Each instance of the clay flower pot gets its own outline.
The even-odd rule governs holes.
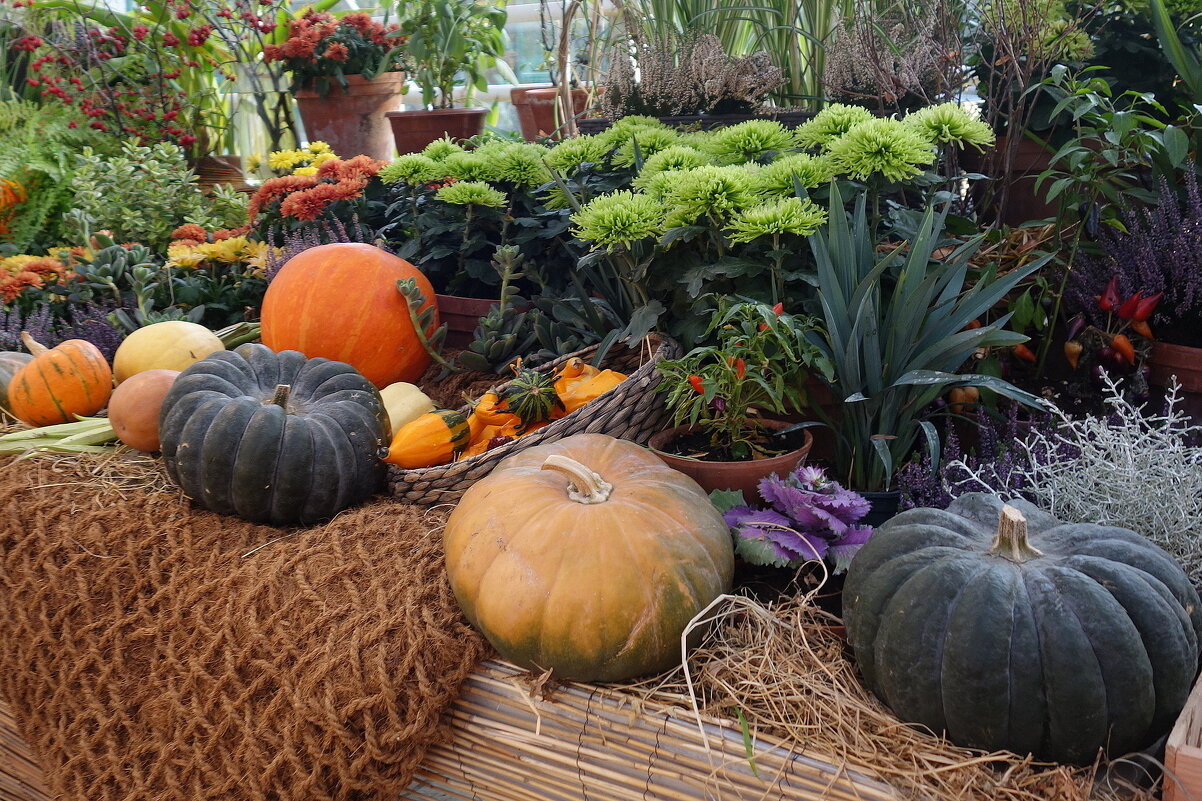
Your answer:
[[[436,299],[440,321],[447,324],[447,334],[444,341],[447,346],[463,349],[473,340],[475,330],[478,326],[480,318],[488,314],[492,308],[499,303],[499,299],[485,299],[437,294]]]
[[[561,138],[557,132],[556,113],[555,109],[559,88],[551,86],[517,88],[511,89],[511,100],[517,113],[523,138],[529,141],[535,141],[541,136],[551,136],[556,139]],[[573,115],[580,115],[585,110],[589,94],[583,89],[574,89],[571,91],[573,106]],[[562,125],[563,119],[558,122]]]
[[[391,160],[393,151],[392,133],[385,113],[399,106],[401,90],[405,79],[404,72],[384,73],[370,82],[361,75],[346,75],[348,85],[345,91],[335,83],[324,97],[314,90],[304,89],[297,91],[295,96],[308,141],[324,141],[343,159],[363,154],[382,161]]]
[[[398,153],[402,154],[418,152],[437,139],[448,136],[457,141],[469,138],[482,132],[487,109],[483,108],[427,109],[388,112],[386,116],[390,124]]]
[[[743,491],[745,501],[756,504],[761,500],[757,490],[759,481],[774,473],[781,476],[788,474],[804,461],[814,443],[810,431],[804,431],[804,444],[798,449],[772,458],[731,462],[709,461],[684,457],[665,451],[666,447],[677,438],[695,430],[696,426],[681,426],[654,434],[648,442],[650,449],[667,465],[691,477],[707,492],[719,489]],[[770,430],[777,431],[792,425],[783,421],[761,420],[762,425]]]

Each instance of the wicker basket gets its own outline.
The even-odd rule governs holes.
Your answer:
[[[680,346],[669,337],[652,333],[637,347],[614,346],[606,355],[603,367],[626,373],[629,377],[617,387],[591,402],[580,412],[571,414],[536,431],[469,459],[427,468],[407,470],[389,466],[388,482],[390,494],[403,502],[428,506],[456,502],[472,484],[490,473],[501,460],[531,446],[548,443],[578,433],[601,433],[642,443],[652,434],[666,427],[669,416],[662,397],[652,392],[661,378],[654,364],[663,359],[677,358],[681,352]],[[589,359],[595,352],[595,346],[559,358],[537,369],[551,372],[575,355]]]

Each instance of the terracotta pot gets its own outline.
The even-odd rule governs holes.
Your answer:
[[[539,129],[536,124],[528,97],[529,93],[538,89],[553,88],[548,84],[535,87],[515,87],[510,90],[510,98],[518,118],[520,130],[524,139],[528,141],[534,141],[537,137]]]
[[[541,136],[549,136],[554,139],[561,138],[557,130],[563,123],[562,118],[557,121],[556,106],[559,88],[553,87],[528,89],[524,99],[529,110],[528,116],[531,122],[531,128],[528,132],[523,126],[523,137],[529,141],[534,141]],[[588,93],[582,89],[575,89],[571,91],[574,117],[584,113],[588,99]]]
[[[982,154],[969,147],[959,154],[960,164],[970,171],[985,173],[1000,183],[1008,184],[1005,209],[990,208],[986,212],[1005,224],[1015,226],[1025,222],[1055,216],[1058,209],[1055,203],[1048,204],[1043,198],[1046,186],[1038,193],[1035,186],[1038,176],[1050,166],[1053,154],[1038,142],[1024,137],[1017,143],[1013,161],[1008,171],[1002,172],[1005,151],[1009,145],[1007,136],[999,136],[993,149]],[[1001,186],[994,186],[989,201],[995,204],[1001,199]],[[978,182],[975,187],[977,194],[986,192],[986,182]],[[978,201],[986,199],[978,196]]]
[[[1178,383],[1185,392],[1202,393],[1202,348],[1187,347],[1158,341],[1153,343],[1149,359],[1151,370],[1150,381],[1158,386],[1167,387],[1172,376],[1176,376]]]
[[[339,157],[348,158],[363,154],[378,160],[391,160],[393,153],[392,133],[384,114],[400,105],[400,92],[406,78],[402,72],[384,73],[370,82],[361,75],[346,75],[348,85],[345,91],[335,82],[324,97],[313,90],[305,89],[297,91],[295,96],[308,141],[325,141]]]
[[[499,299],[483,299],[437,294],[436,300],[440,321],[447,324],[447,334],[443,344],[463,350],[472,341],[481,317],[487,315],[492,308],[499,303]]]
[[[487,108],[453,108],[446,109],[395,111],[384,114],[390,123],[398,154],[418,152],[435,140],[448,136],[455,140],[467,139],[482,132]]]
[[[747,502],[756,503],[761,500],[757,487],[760,480],[774,473],[782,476],[792,471],[805,460],[813,443],[812,435],[804,430],[804,444],[796,450],[773,458],[732,462],[707,461],[682,457],[665,451],[664,447],[676,439],[694,430],[696,426],[681,426],[654,434],[648,442],[650,449],[667,465],[691,477],[707,492],[719,489],[741,490]],[[776,432],[792,424],[783,421],[763,420],[762,425]]]

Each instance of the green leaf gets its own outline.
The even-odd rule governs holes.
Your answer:
[[[724,513],[734,508],[748,505],[741,490],[713,490],[709,495],[711,501],[718,511]]]

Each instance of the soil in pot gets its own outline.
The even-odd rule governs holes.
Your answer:
[[[808,455],[814,439],[807,429],[797,430],[783,436],[773,449],[778,454],[768,458],[739,461],[718,461],[721,455],[711,453],[709,437],[694,426],[683,426],[658,433],[650,438],[649,446],[666,464],[690,476],[708,492],[718,489],[740,490],[748,502],[760,502],[757,486],[760,480],[772,474],[784,475],[795,469]],[[774,430],[786,429],[791,424],[781,421],[764,420],[761,425]]]

